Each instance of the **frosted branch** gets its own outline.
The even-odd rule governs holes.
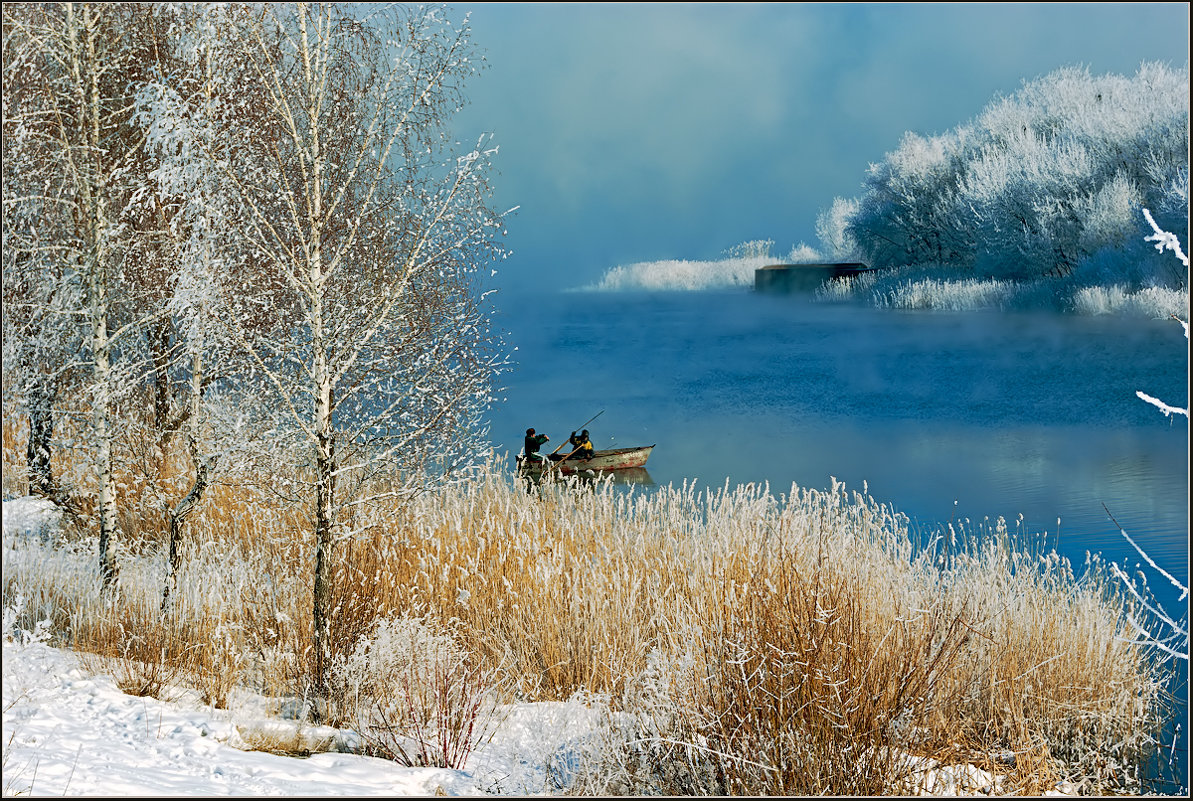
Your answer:
[[[1162,622],[1173,630],[1174,636],[1167,639],[1171,640],[1176,637],[1187,637],[1187,630],[1165,614],[1148,603],[1135,588],[1128,577],[1121,570],[1117,565],[1112,563],[1110,567],[1113,575],[1122,581],[1127,590],[1136,598],[1145,609],[1153,614]],[[1132,617],[1128,616],[1129,621],[1148,644],[1154,644],[1162,647],[1160,638],[1148,631]],[[1178,654],[1183,658],[1187,659],[1187,654]]]
[[[1144,208],[1142,212],[1155,233],[1150,236],[1145,237],[1145,241],[1152,241],[1156,243],[1155,247],[1161,254],[1165,250],[1171,250],[1185,266],[1189,267],[1189,258],[1183,251],[1177,236],[1160,228],[1152,217],[1149,210]]]
[[[1141,391],[1137,391],[1136,394],[1142,400],[1155,406],[1166,416],[1170,416],[1174,414],[1182,415],[1188,418],[1188,410],[1184,408],[1176,407],[1171,406]]]
[[[1181,591],[1180,601],[1183,601],[1187,596],[1188,590],[1186,586],[1181,583],[1170,574],[1154,562],[1147,554],[1126,532],[1105,506],[1103,503],[1103,507],[1112,521],[1119,529],[1120,533],[1127,541],[1143,558],[1149,565],[1162,575],[1169,580],[1172,585]]]

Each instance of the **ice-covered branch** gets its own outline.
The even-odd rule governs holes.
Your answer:
[[[1185,266],[1189,266],[1188,258],[1183,252],[1176,236],[1160,228],[1153,219],[1148,209],[1144,208],[1142,212],[1155,233],[1145,238],[1148,241],[1155,241],[1157,250],[1161,252],[1167,249],[1172,251]],[[1173,414],[1183,415],[1188,418],[1188,409],[1170,405],[1141,391],[1137,391],[1137,396],[1144,401],[1155,406],[1168,418]],[[1188,321],[1177,317],[1183,328],[1186,340],[1189,336]]]
[[[1167,578],[1172,585],[1181,591],[1180,601],[1182,601],[1187,597],[1188,589],[1178,580],[1154,562],[1138,544],[1130,537],[1105,506],[1103,505],[1109,517],[1119,529],[1120,533],[1145,560],[1149,565],[1166,578]]]
[[[1141,391],[1137,391],[1136,394],[1142,400],[1155,406],[1166,416],[1170,416],[1174,414],[1182,415],[1188,418],[1189,414],[1187,408],[1174,407],[1167,404],[1162,401],[1147,394]]]
[[[1153,235],[1145,237],[1146,241],[1156,242],[1155,249],[1161,253],[1170,249],[1185,266],[1189,267],[1189,258],[1183,251],[1177,236],[1160,228],[1154,220],[1149,210],[1145,208],[1141,211],[1154,231]]]

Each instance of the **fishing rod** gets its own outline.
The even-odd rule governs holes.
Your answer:
[[[591,418],[590,418],[575,429],[573,429],[573,433],[578,430],[580,430],[604,413],[605,410],[602,410]],[[551,455],[555,455],[567,442],[563,442],[553,451]],[[575,453],[575,451],[572,452]]]
[[[605,411],[602,410],[588,420],[581,424],[582,425],[572,430],[581,430],[588,424],[599,417]]]

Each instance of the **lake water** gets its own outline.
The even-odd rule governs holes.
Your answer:
[[[767,482],[776,495],[798,486],[826,489],[834,477],[907,515],[917,529],[930,531],[953,519],[973,528],[999,517],[1055,548],[1080,570],[1088,550],[1130,567],[1144,562],[1119,533],[1107,510],[1157,563],[1188,587],[1189,509],[1189,433],[1187,417],[1167,417],[1135,396],[1137,389],[1182,409],[1188,406],[1188,344],[1176,321],[1031,313],[973,312],[903,312],[815,302],[805,296],[771,296],[744,289],[690,292],[577,292],[501,297],[501,324],[509,333],[519,368],[504,378],[506,401],[493,412],[493,440],[513,457],[528,426],[551,435],[551,450],[586,420],[596,448],[655,444],[646,470],[653,484]],[[1165,579],[1145,566],[1150,585],[1165,607],[1184,617],[1188,605]]]
[[[504,379],[506,402],[493,411],[493,437],[499,448],[516,454],[530,425],[552,437],[551,449],[588,418],[601,413],[588,427],[597,448],[656,444],[646,469],[655,484],[768,482],[776,494],[792,486],[827,488],[834,477],[903,512],[923,528],[947,520],[1023,519],[1022,528],[1055,536],[1058,549],[1080,565],[1087,549],[1121,561],[1130,549],[1107,514],[1107,509],[1154,560],[1188,584],[1188,422],[1137,399],[1137,389],[1175,406],[1188,406],[1188,345],[1177,322],[1116,317],[1083,317],[1050,313],[904,312],[813,302],[802,296],[771,296],[742,290],[662,293],[562,293],[518,298],[503,320],[520,366]]]

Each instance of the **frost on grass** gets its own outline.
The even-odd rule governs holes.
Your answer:
[[[499,721],[497,683],[492,671],[481,667],[460,646],[448,630],[425,620],[408,616],[378,621],[370,637],[361,639],[354,650],[333,667],[334,681],[340,685],[335,695],[347,707],[342,714],[360,734],[368,751],[405,765],[461,768],[475,749],[491,739]]]
[[[1078,582],[1064,563],[1015,552],[1004,527],[976,537],[967,550],[958,537],[943,560],[939,540],[917,552],[900,514],[837,486],[777,497],[756,484],[705,492],[671,487],[640,496],[562,482],[529,495],[496,467],[475,480],[417,498],[401,525],[344,546],[342,570],[363,580],[347,584],[341,613],[359,607],[368,625],[349,624],[332,670],[326,715],[357,735],[350,749],[385,757],[391,771],[462,770],[488,788],[546,787],[596,793],[875,793],[914,779],[908,755],[932,758],[936,771],[1013,750],[1033,756],[998,770],[1005,788],[1046,788],[1074,776],[1087,788],[1117,786],[1097,763],[1123,765],[1148,741],[1159,679],[1118,627],[1118,610],[1098,573]],[[221,735],[231,746],[298,754],[328,739],[306,717],[305,626],[298,624],[309,598],[300,574],[304,560],[289,523],[260,510],[216,517],[186,552],[176,605],[166,619],[157,611],[164,554],[151,548],[126,557],[121,602],[115,608],[53,561],[69,558],[35,540],[4,555],[9,599],[21,588],[74,628],[76,648],[102,648],[120,642],[118,620],[134,622],[141,638],[184,652],[221,630],[237,633],[217,641],[243,667],[225,710],[202,701],[206,713],[238,724]],[[275,702],[270,723],[244,721],[246,704],[267,689]],[[201,683],[184,672],[174,677],[187,692],[162,693],[178,702],[201,701]],[[220,572],[219,593],[206,593],[202,575]],[[530,733],[549,719],[571,729]],[[1039,619],[1071,621],[1067,627],[1039,627]],[[238,539],[236,528],[251,523],[252,537]],[[213,659],[190,669],[212,671]]]

